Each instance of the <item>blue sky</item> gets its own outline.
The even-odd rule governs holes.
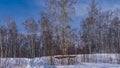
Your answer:
[[[8,16],[12,16],[17,23],[18,28],[22,33],[23,31],[22,23],[27,19],[32,17],[37,20],[40,18],[40,14],[39,16],[40,10],[41,12],[44,8],[44,6],[45,0],[0,0],[0,23],[1,25],[5,25],[6,23],[4,22],[4,18],[6,18]],[[91,0],[77,0],[77,4],[75,5],[76,9],[76,14],[74,18],[74,20],[73,27],[78,28],[79,28],[79,25],[81,18],[85,16],[86,13],[87,15],[87,11],[88,5],[89,5]],[[97,2],[98,6],[105,10],[119,8],[120,6],[120,0],[94,0]]]

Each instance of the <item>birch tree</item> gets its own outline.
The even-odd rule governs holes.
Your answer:
[[[30,48],[31,57],[35,57],[35,38],[37,33],[38,27],[37,29],[37,24],[33,18],[31,18],[27,20],[22,24],[25,26],[26,31],[27,31],[30,38],[29,42]]]

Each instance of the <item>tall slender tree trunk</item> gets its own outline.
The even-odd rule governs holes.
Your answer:
[[[3,57],[3,53],[2,42],[2,30],[0,28],[0,46],[1,52],[0,50],[1,59]]]
[[[35,57],[35,52],[34,45],[35,47],[34,42],[34,37],[33,34],[31,38],[32,42],[31,41],[32,50],[31,48],[32,57]]]

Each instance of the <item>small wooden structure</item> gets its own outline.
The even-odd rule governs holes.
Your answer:
[[[56,56],[54,57],[60,60],[61,60],[61,64],[63,65],[66,64],[64,65],[70,64],[68,65],[73,64],[75,64],[77,62],[76,57],[75,55],[59,55],[61,56]]]

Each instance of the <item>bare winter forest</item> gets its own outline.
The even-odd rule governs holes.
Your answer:
[[[78,21],[80,26],[79,25],[80,28],[79,29],[75,29],[71,27],[72,25],[70,24],[75,22],[72,20],[72,16],[73,18],[75,14],[75,5],[77,1],[75,0],[47,0],[45,7],[45,11],[44,9],[41,13],[40,11],[40,19],[37,21],[34,20],[34,18],[30,18],[26,20],[23,22],[23,26],[25,30],[25,33],[21,33],[17,28],[16,21],[10,16],[7,22],[6,26],[0,26],[0,56],[1,58],[12,57],[16,58],[17,57],[21,58],[23,57],[30,58],[46,56],[63,55],[68,55],[85,54],[104,53],[110,53],[119,54],[120,52],[120,18],[119,13],[120,15],[120,9],[116,8],[116,10],[105,10],[101,8],[97,4],[94,0],[91,0],[91,2],[88,7],[87,15],[83,17],[81,21]]]

